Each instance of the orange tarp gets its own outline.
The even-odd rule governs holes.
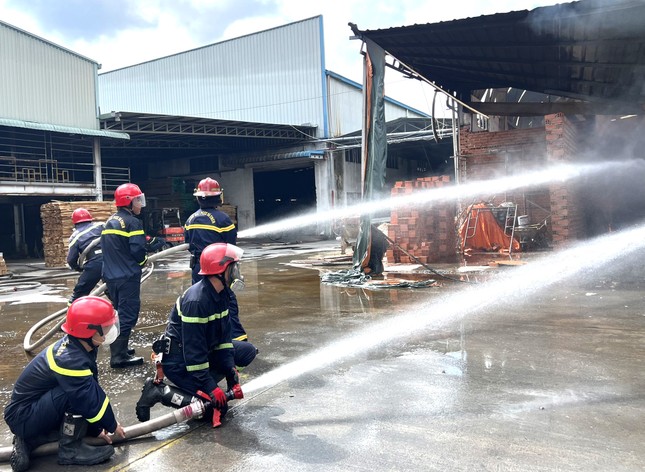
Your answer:
[[[511,237],[505,233],[503,228],[501,227],[490,209],[494,208],[489,205],[482,203],[472,205],[468,210],[470,214],[470,229],[468,224],[469,220],[467,215],[459,230],[462,247],[462,252],[467,249],[489,251],[508,251],[510,245]],[[520,245],[518,241],[513,239],[512,251],[515,252],[520,250]]]

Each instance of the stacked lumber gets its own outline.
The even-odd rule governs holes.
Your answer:
[[[106,221],[116,210],[113,201],[106,202],[90,201],[79,201],[69,202],[56,201],[41,205],[41,217],[43,228],[43,248],[46,267],[62,267],[66,266],[67,248],[68,240],[74,229],[71,218],[73,211],[78,208],[85,208],[91,213],[95,221]]]
[[[0,253],[0,276],[3,275],[7,275],[8,273],[8,271],[5,260],[4,261],[3,253]]]
[[[396,242],[397,246],[390,246],[386,252],[388,263],[400,263],[407,264],[437,262],[453,262],[456,257],[456,236],[455,219],[456,207],[454,202],[437,202],[431,204],[397,208],[392,210],[388,230],[388,237]],[[391,192],[393,197],[402,196],[430,191],[434,189],[451,185],[450,176],[431,176],[417,179],[413,181],[403,181],[397,182]]]
[[[237,228],[237,206],[232,205],[228,204],[223,204],[217,208],[219,210],[228,215],[229,217],[236,226]]]

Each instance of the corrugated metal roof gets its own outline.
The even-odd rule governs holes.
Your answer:
[[[323,91],[324,85],[324,53],[322,43],[322,17],[316,17],[242,37],[99,75],[99,100],[102,113],[121,110],[144,113],[188,116],[228,120],[300,125],[306,122],[318,127],[317,134],[323,134],[325,124]]]
[[[355,33],[373,41],[410,69],[430,81],[465,98],[470,91],[491,88],[513,87],[548,94],[587,100],[608,100],[626,103],[645,104],[645,3],[641,0],[616,0],[612,1],[582,0],[577,2],[514,12],[497,14],[430,24],[361,31],[354,26]]]
[[[127,133],[81,128],[56,125],[52,124],[31,122],[27,121],[0,118],[0,126],[24,128],[49,131],[61,133],[94,136],[126,140],[131,139]]]

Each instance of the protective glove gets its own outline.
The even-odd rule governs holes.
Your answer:
[[[236,368],[232,368],[228,375],[226,375],[227,386],[227,390],[231,390],[235,387],[233,386],[239,385],[240,381],[238,372]]]
[[[221,388],[217,387],[210,393],[211,403],[216,409],[220,411],[222,415],[225,415],[228,409],[228,406],[226,396],[224,392]]]

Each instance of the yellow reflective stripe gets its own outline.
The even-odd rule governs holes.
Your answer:
[[[106,396],[102,405],[101,408],[96,416],[92,418],[86,419],[90,423],[94,423],[100,420],[104,415],[110,402],[109,403],[109,398]]]
[[[187,230],[200,229],[209,230],[221,233],[233,230],[235,228],[234,224],[232,224],[226,227],[221,228],[216,226],[201,224],[190,224],[192,225],[188,225],[184,228]]]
[[[144,260],[138,264],[141,266],[145,265],[148,259],[148,258],[147,254],[144,258]]]
[[[219,345],[213,350],[227,349],[230,349],[234,347],[232,343],[223,343]]]
[[[209,367],[209,363],[207,362],[202,364],[196,365],[187,365],[186,368],[187,371],[192,372],[194,371],[208,369]]]
[[[83,231],[78,233],[74,239],[69,242],[68,247],[72,247],[75,242],[83,235],[100,225],[102,224],[100,223],[95,223]]]
[[[206,317],[202,317],[196,316],[194,317],[184,316],[179,309],[178,311],[179,315],[182,321],[188,323],[198,323],[204,324],[214,320],[221,319],[228,316],[228,309],[221,313],[216,313],[212,315]]]
[[[105,229],[102,231],[102,235],[112,234],[126,237],[130,237],[139,235],[143,235],[145,234],[143,230],[138,230],[130,232],[120,231],[122,230],[110,229]]]
[[[233,340],[238,341],[243,341],[249,338],[247,334],[243,334],[243,335],[233,338]]]
[[[51,344],[47,350],[46,355],[47,359],[50,369],[57,373],[61,375],[73,377],[91,376],[93,375],[90,369],[76,370],[63,368],[58,366],[55,361],[53,352],[54,344]]]

